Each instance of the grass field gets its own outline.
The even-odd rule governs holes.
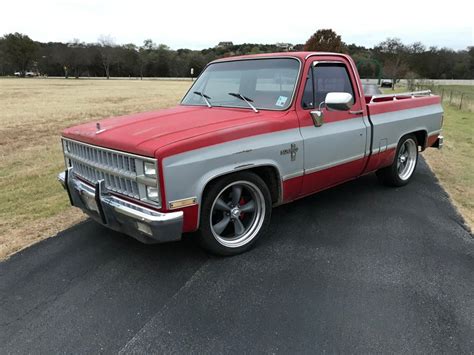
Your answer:
[[[445,138],[444,146],[441,151],[430,149],[426,150],[423,155],[460,212],[464,217],[471,230],[474,230],[474,113],[471,109],[471,105],[474,95],[474,86],[456,86],[447,85],[431,88],[438,94],[444,93],[443,97],[444,119],[443,134]],[[459,93],[465,93],[466,100],[463,106],[464,110],[459,110]],[[407,91],[405,87],[397,88],[395,92],[402,92]],[[449,94],[451,91],[456,93],[451,98]],[[387,93],[393,92],[389,89],[383,91]]]
[[[462,111],[451,105],[444,103],[445,114],[444,119],[443,133],[445,140],[444,146],[442,150],[438,152],[430,149],[425,152],[424,155],[431,168],[435,173],[445,189],[447,190],[458,209],[464,217],[472,232],[474,229],[474,112]]]
[[[69,207],[66,195],[56,180],[56,176],[64,167],[59,137],[62,129],[77,123],[104,117],[167,107],[177,104],[189,87],[190,82],[119,80],[9,79],[0,79],[0,213],[0,259],[39,240],[52,235],[84,218],[80,211]]]
[[[56,180],[56,176],[64,167],[59,138],[60,131],[64,128],[79,123],[104,117],[163,108],[177,104],[188,88],[191,82],[171,81],[40,79],[0,79],[0,218],[0,259],[5,257],[33,243],[52,235],[84,218],[80,211],[69,207],[66,195]],[[430,164],[470,225],[474,225],[473,208],[474,195],[473,186],[473,141],[474,113],[466,113],[447,106],[445,119],[446,148],[440,152],[432,150],[424,153]]]

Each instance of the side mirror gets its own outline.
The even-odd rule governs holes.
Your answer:
[[[331,92],[326,95],[325,101],[325,105],[328,110],[341,111],[348,111],[353,106],[354,102],[352,95],[348,93],[344,92]]]

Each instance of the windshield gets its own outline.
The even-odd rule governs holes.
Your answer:
[[[241,60],[215,63],[208,66],[182,100],[182,105],[207,105],[206,99],[212,107],[216,106],[227,107],[238,107],[252,109],[252,105],[258,109],[283,110],[289,107],[294,92],[300,65],[299,60],[288,58],[273,59]]]

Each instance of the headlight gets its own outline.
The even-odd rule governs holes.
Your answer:
[[[137,167],[142,166],[143,168],[141,178],[138,179],[139,184],[144,184],[143,188],[139,198],[152,204],[161,207],[161,200],[159,184],[158,179],[158,172],[157,165],[156,161],[150,161],[146,160],[139,162],[137,158],[136,161]]]
[[[159,189],[156,187],[151,186],[147,186],[146,190],[147,194],[147,198],[150,200],[158,202],[159,200]]]
[[[157,172],[155,163],[149,162],[144,162],[144,175],[147,177],[156,178],[157,176]]]

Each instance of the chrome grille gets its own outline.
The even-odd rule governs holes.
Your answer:
[[[147,200],[146,191],[146,186],[157,186],[157,179],[148,178],[144,176],[143,165],[144,161],[156,164],[156,160],[151,158],[134,155],[122,152],[99,147],[67,139],[63,139],[64,156],[69,160],[69,164],[72,168],[73,173],[92,184],[96,184],[99,180],[103,180],[107,189],[127,196],[136,199],[151,203],[156,205],[156,202]]]

